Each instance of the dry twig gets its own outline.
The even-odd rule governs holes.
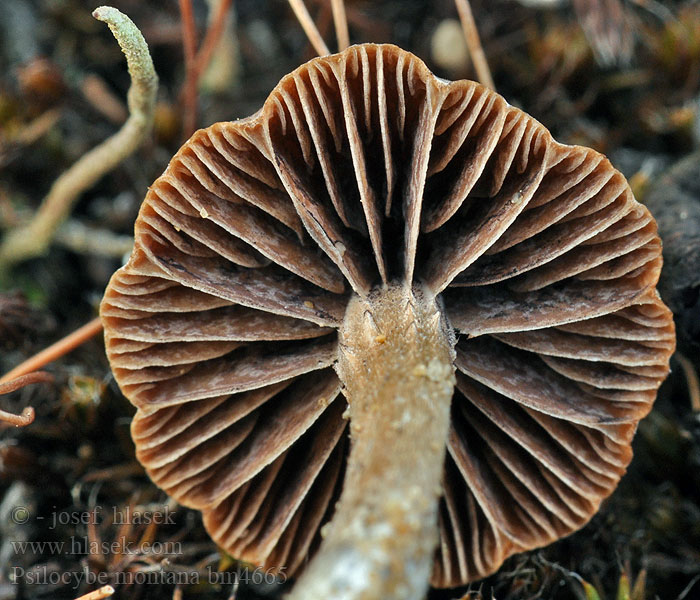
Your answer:
[[[221,0],[217,8],[216,14],[210,22],[210,26],[207,31],[201,46],[196,57],[195,65],[198,79],[203,74],[210,62],[218,41],[224,29],[226,21],[226,16],[233,0]]]
[[[28,225],[9,232],[0,246],[0,268],[9,266],[20,261],[42,254],[47,249],[57,229],[69,215],[79,195],[136,150],[150,131],[152,127],[158,81],[146,43],[141,33],[130,19],[115,8],[104,6],[93,11],[94,18],[107,23],[125,55],[131,77],[131,86],[128,93],[129,118],[118,132],[87,153],[55,181],[33,219]]]
[[[25,375],[31,374],[38,369],[68,353],[102,331],[102,324],[100,318],[96,318],[22,363],[0,378],[0,385]]]
[[[209,26],[199,50],[197,50],[197,34],[191,0],[180,0],[180,5],[186,76],[183,91],[183,102],[184,108],[183,127],[184,137],[187,138],[196,130],[198,109],[198,86],[200,78],[206,70],[210,62],[214,51],[225,27],[226,17],[233,0],[220,0],[215,17],[210,19]]]
[[[23,427],[32,423],[35,418],[35,412],[32,406],[28,407],[25,407],[20,416],[0,409],[0,421],[19,427]]]
[[[183,91],[183,105],[184,111],[183,124],[184,136],[188,137],[196,129],[197,113],[197,84],[196,61],[197,34],[192,5],[192,0],[179,0],[181,17],[183,45],[185,68],[185,81]]]
[[[53,377],[50,373],[39,371],[20,376],[0,384],[0,395],[7,394],[18,390],[27,385],[44,382],[49,382],[53,381]],[[20,416],[0,409],[0,421],[21,427],[31,424],[35,418],[35,412],[33,407],[25,407]]]

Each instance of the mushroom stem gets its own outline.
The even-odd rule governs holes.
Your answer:
[[[350,302],[340,334],[340,354],[337,368],[348,400],[352,443],[343,490],[332,521],[328,524],[318,556],[312,561],[290,596],[290,600],[314,598],[403,600],[423,598],[427,589],[437,540],[437,512],[454,384],[454,338],[432,293],[420,288],[391,287],[374,293],[367,299],[356,297]]]

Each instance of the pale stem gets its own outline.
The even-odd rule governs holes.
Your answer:
[[[342,494],[331,522],[326,526],[321,547],[292,592],[290,600],[330,598],[337,600],[421,600],[426,593],[438,540],[437,515],[454,383],[454,338],[432,294],[424,290],[393,287],[372,294],[368,299],[355,298],[350,302],[340,334],[340,353],[337,368],[349,406],[351,447]]]

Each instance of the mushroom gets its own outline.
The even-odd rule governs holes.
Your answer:
[[[308,62],[282,79],[258,113],[240,121],[219,123],[193,134],[148,192],[136,222],[134,250],[127,265],[114,274],[101,306],[108,355],[118,384],[138,410],[131,425],[137,456],[154,482],[181,504],[201,510],[210,536],[232,556],[300,578],[291,598],[422,598],[428,586],[452,587],[492,574],[509,555],[547,544],[582,527],[616,486],[632,457],[630,443],[639,420],[649,412],[674,347],[673,318],[654,290],[661,265],[661,246],[651,214],[636,202],[624,177],[594,150],[556,143],[542,125],[479,83],[436,79],[418,58],[392,45],[365,44]]]

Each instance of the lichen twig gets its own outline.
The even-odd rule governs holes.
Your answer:
[[[30,223],[8,233],[0,246],[0,269],[32,257],[40,255],[46,251],[56,231],[69,215],[79,195],[136,150],[152,128],[158,81],[146,42],[135,24],[125,15],[115,8],[103,6],[92,12],[95,18],[106,23],[117,40],[126,58],[131,79],[131,84],[127,98],[130,114],[128,120],[118,132],[88,152],[56,180]]]
[[[471,8],[468,0],[455,0],[455,4],[458,11],[467,44],[476,72],[479,82],[491,89],[495,90],[495,85],[485,56]]]

